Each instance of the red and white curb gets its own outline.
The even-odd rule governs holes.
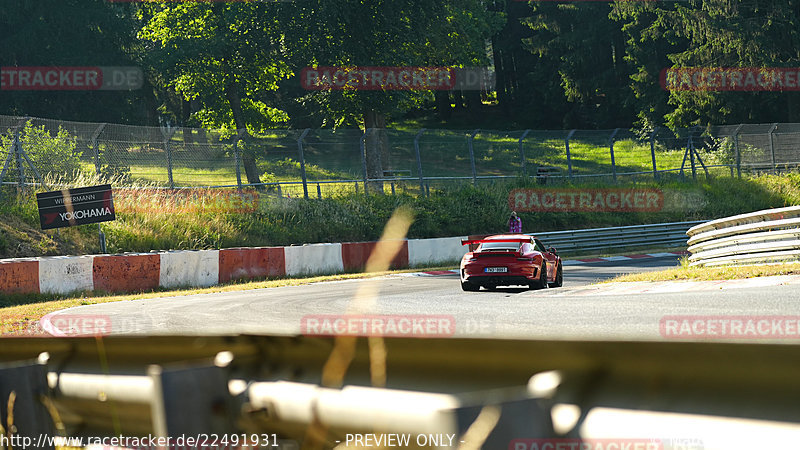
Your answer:
[[[445,275],[458,274],[460,270],[456,269],[451,270],[429,271],[414,273],[413,273],[409,275],[416,276],[440,276]]]

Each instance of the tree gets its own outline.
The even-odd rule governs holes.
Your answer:
[[[442,66],[486,64],[484,43],[499,25],[498,15],[488,11],[481,0],[460,0],[456,2],[433,2],[422,0],[378,0],[367,2],[359,0],[312,0],[296,4],[295,16],[287,25],[290,45],[296,74],[305,66]],[[302,100],[312,107],[323,109],[323,121],[334,125],[359,124],[365,128],[384,129],[391,118],[433,99],[430,91],[379,91],[329,90],[305,94]],[[381,153],[386,154],[388,146],[386,135],[379,130],[370,137],[367,148],[368,177],[381,178],[385,161],[381,163]]]
[[[0,59],[3,67],[16,66],[139,66],[132,48],[136,45],[136,21],[132,15],[135,5],[112,3],[101,0],[4,0],[0,23]],[[0,97],[0,114],[18,115],[72,120],[131,123],[147,123],[151,119],[153,111],[147,107],[153,103],[153,93],[146,82],[144,88],[132,91],[3,91]]]
[[[617,16],[626,22],[625,27],[629,35],[629,58],[646,77],[651,86],[655,60],[646,54],[655,52],[669,59],[663,67],[797,67],[800,61],[797,49],[800,45],[798,8],[800,4],[797,0],[768,0],[760,2],[748,2],[733,0],[695,0],[688,3],[677,2],[673,5],[651,2],[621,2],[616,5]],[[798,119],[797,93],[672,91],[668,95],[670,107],[662,117],[671,127],[742,122],[793,121]],[[640,107],[640,117],[652,116],[654,121],[663,109],[653,106],[653,101],[647,100]],[[643,40],[635,41],[635,30],[641,30]],[[639,97],[652,99],[654,90],[649,88],[650,94]]]
[[[565,111],[560,126],[570,128],[591,128],[614,127],[630,123],[633,115],[629,85],[630,68],[623,58],[625,48],[624,37],[619,26],[609,16],[612,7],[606,3],[560,3],[541,2],[530,4],[531,14],[522,21],[533,30],[534,34],[523,42],[538,61],[533,71],[523,76],[543,85],[544,104],[535,105],[552,115],[551,111]],[[565,100],[570,104],[564,105]]]
[[[283,53],[284,42],[275,5],[259,2],[193,3],[150,6],[141,13],[145,24],[139,33],[140,38],[154,44],[147,61],[162,74],[166,85],[173,88],[186,100],[200,98],[205,108],[197,113],[203,117],[203,125],[251,131],[261,131],[285,119],[285,115],[259,100],[266,92],[277,89],[277,82],[289,74]],[[248,183],[260,183],[260,175],[256,166],[253,147],[245,147],[252,150],[243,152],[242,159]]]

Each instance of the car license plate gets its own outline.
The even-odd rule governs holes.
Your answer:
[[[505,273],[509,270],[508,269],[507,267],[487,267],[484,269],[485,273]]]

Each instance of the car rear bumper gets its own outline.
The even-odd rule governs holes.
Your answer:
[[[475,275],[466,277],[465,281],[482,286],[499,286],[526,285],[530,284],[535,280],[525,276],[515,275],[506,275],[502,276],[494,275],[489,275],[481,276]]]
[[[484,266],[474,267],[467,266],[460,271],[461,280],[483,286],[498,286],[521,285],[527,285],[538,280],[539,272],[538,268],[534,267],[526,268],[523,270],[514,270],[507,273],[483,273]]]

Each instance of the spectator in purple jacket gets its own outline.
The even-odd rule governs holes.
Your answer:
[[[513,210],[510,217],[508,222],[509,228],[509,232],[513,234],[514,233],[522,233],[522,224],[521,220],[517,215],[517,213]]]

